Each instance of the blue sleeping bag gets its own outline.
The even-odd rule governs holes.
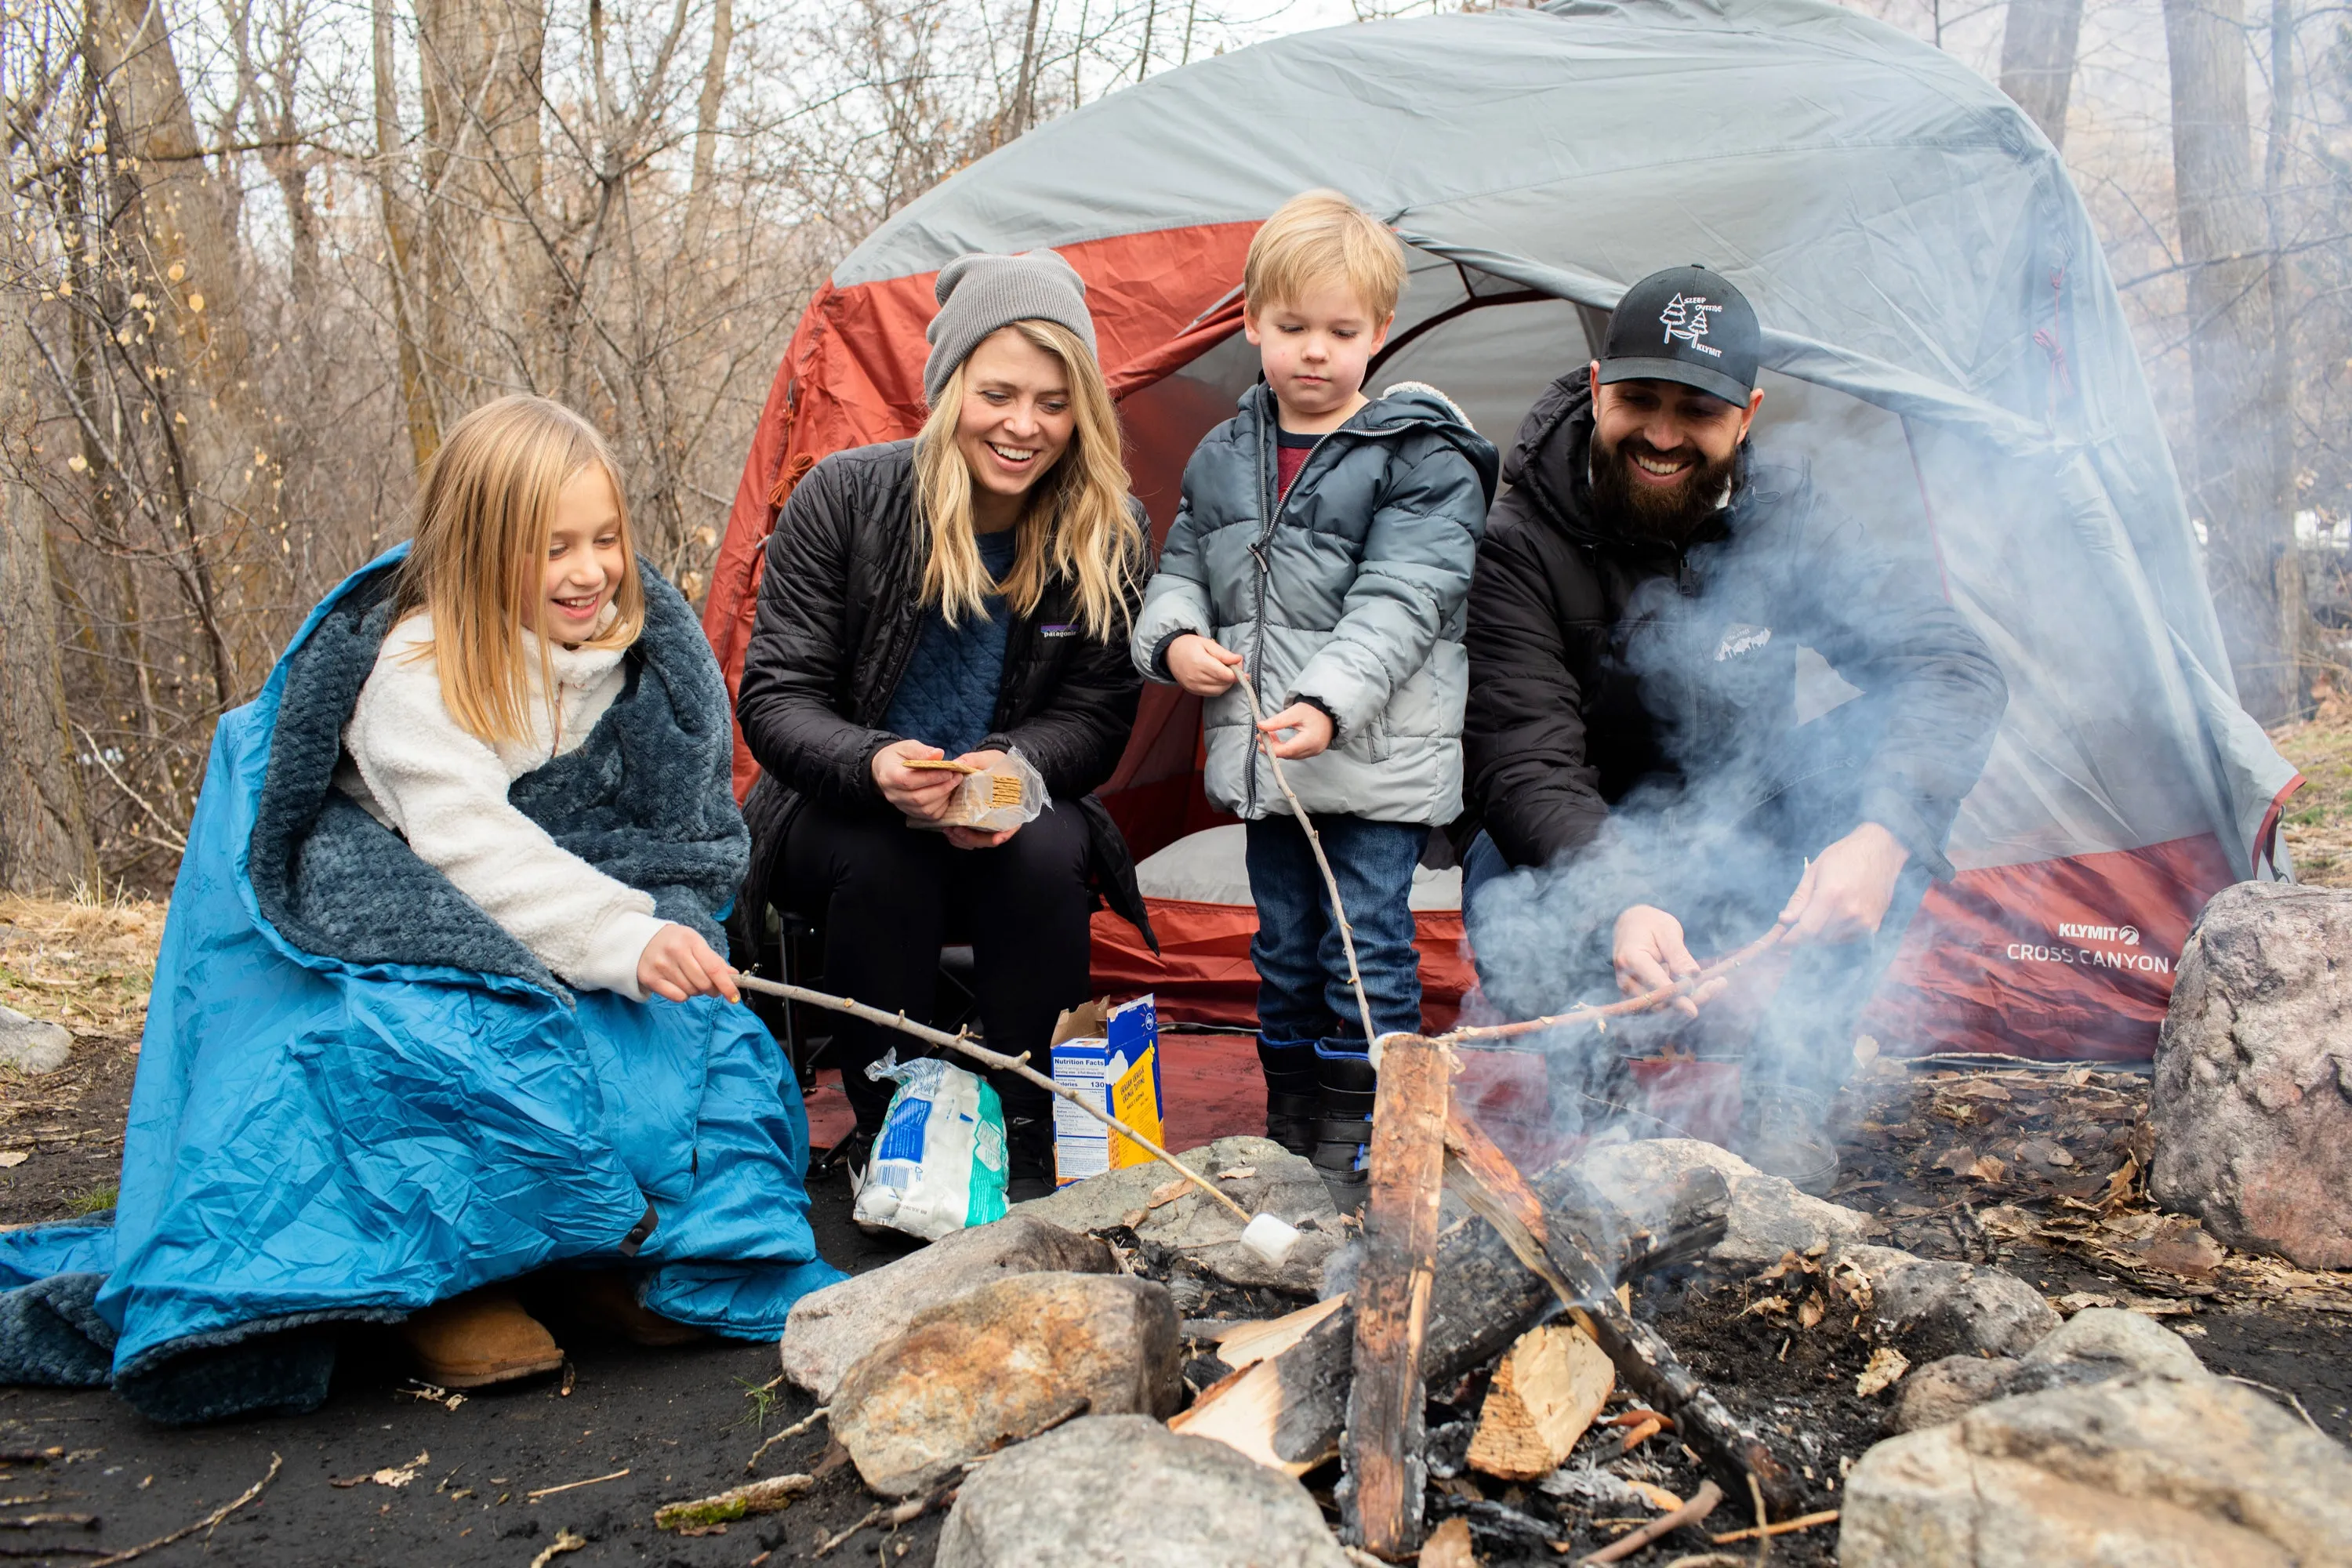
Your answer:
[[[732,1338],[774,1338],[797,1298],[843,1277],[817,1257],[805,1196],[806,1118],[794,1079],[771,1036],[747,1009],[714,998],[637,1004],[606,992],[571,993],[510,935],[331,783],[344,726],[392,618],[388,590],[404,545],[351,576],[311,614],[256,700],[220,721],[164,931],[129,1120],[118,1208],[110,1222],[42,1226],[1,1236],[0,1375],[3,1382],[113,1386],[147,1415],[175,1423],[317,1405],[332,1366],[335,1323],[395,1320],[464,1290],[553,1266],[628,1268],[651,1311]],[[687,604],[642,562],[648,614],[622,694],[582,746],[517,781],[509,798],[569,850],[655,897],[659,916],[690,924],[725,951],[717,921],[740,885],[750,845],[727,783],[732,742],[724,682]]]

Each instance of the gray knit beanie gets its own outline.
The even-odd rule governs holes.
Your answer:
[[[925,332],[931,348],[923,377],[927,400],[935,408],[950,377],[981,342],[997,330],[1021,320],[1044,320],[1066,327],[1082,340],[1090,354],[1096,352],[1096,332],[1085,299],[1085,282],[1062,257],[1049,248],[1015,255],[971,254],[956,258],[940,270],[935,290],[940,308]]]

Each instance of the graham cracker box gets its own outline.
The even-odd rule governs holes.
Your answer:
[[[1051,1075],[1056,1083],[1083,1095],[1155,1142],[1164,1142],[1155,998],[1150,994],[1115,1007],[1099,999],[1061,1014],[1049,1048]],[[1057,1186],[1150,1161],[1153,1157],[1139,1144],[1117,1134],[1076,1106],[1058,1098],[1055,1104],[1055,1137]]]

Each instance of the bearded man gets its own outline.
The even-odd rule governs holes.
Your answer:
[[[1983,641],[1945,600],[1932,553],[1889,513],[1866,528],[1828,505],[1803,466],[1777,465],[1750,450],[1761,331],[1745,297],[1715,272],[1686,266],[1643,278],[1612,312],[1600,359],[1556,381],[1525,417],[1479,552],[1468,606],[1469,689],[1464,738],[1471,797],[1483,826],[1464,855],[1465,915],[1487,996],[1522,1017],[1555,1011],[1611,973],[1629,995],[1698,973],[1697,952],[1720,953],[1783,921],[1789,972],[1746,1041],[1738,1151],[1762,1170],[1825,1194],[1839,1170],[1826,1110],[1852,1065],[1854,1026],[1931,879],[1952,874],[1943,852],[1958,804],[1979,777],[2006,702],[2006,683]],[[1677,1002],[1685,1033],[1705,1027],[1720,979]]]

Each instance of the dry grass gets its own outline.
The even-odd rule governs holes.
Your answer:
[[[64,1025],[77,1033],[136,1038],[142,1026],[166,910],[164,903],[144,900],[85,898],[52,900],[0,895],[0,1002],[30,1016]]]
[[[2304,786],[2289,799],[2282,832],[2292,855],[2298,880],[2314,885],[2352,887],[2352,697],[2339,690],[2326,693],[2314,720],[2273,731],[2273,741],[2306,778]]]

